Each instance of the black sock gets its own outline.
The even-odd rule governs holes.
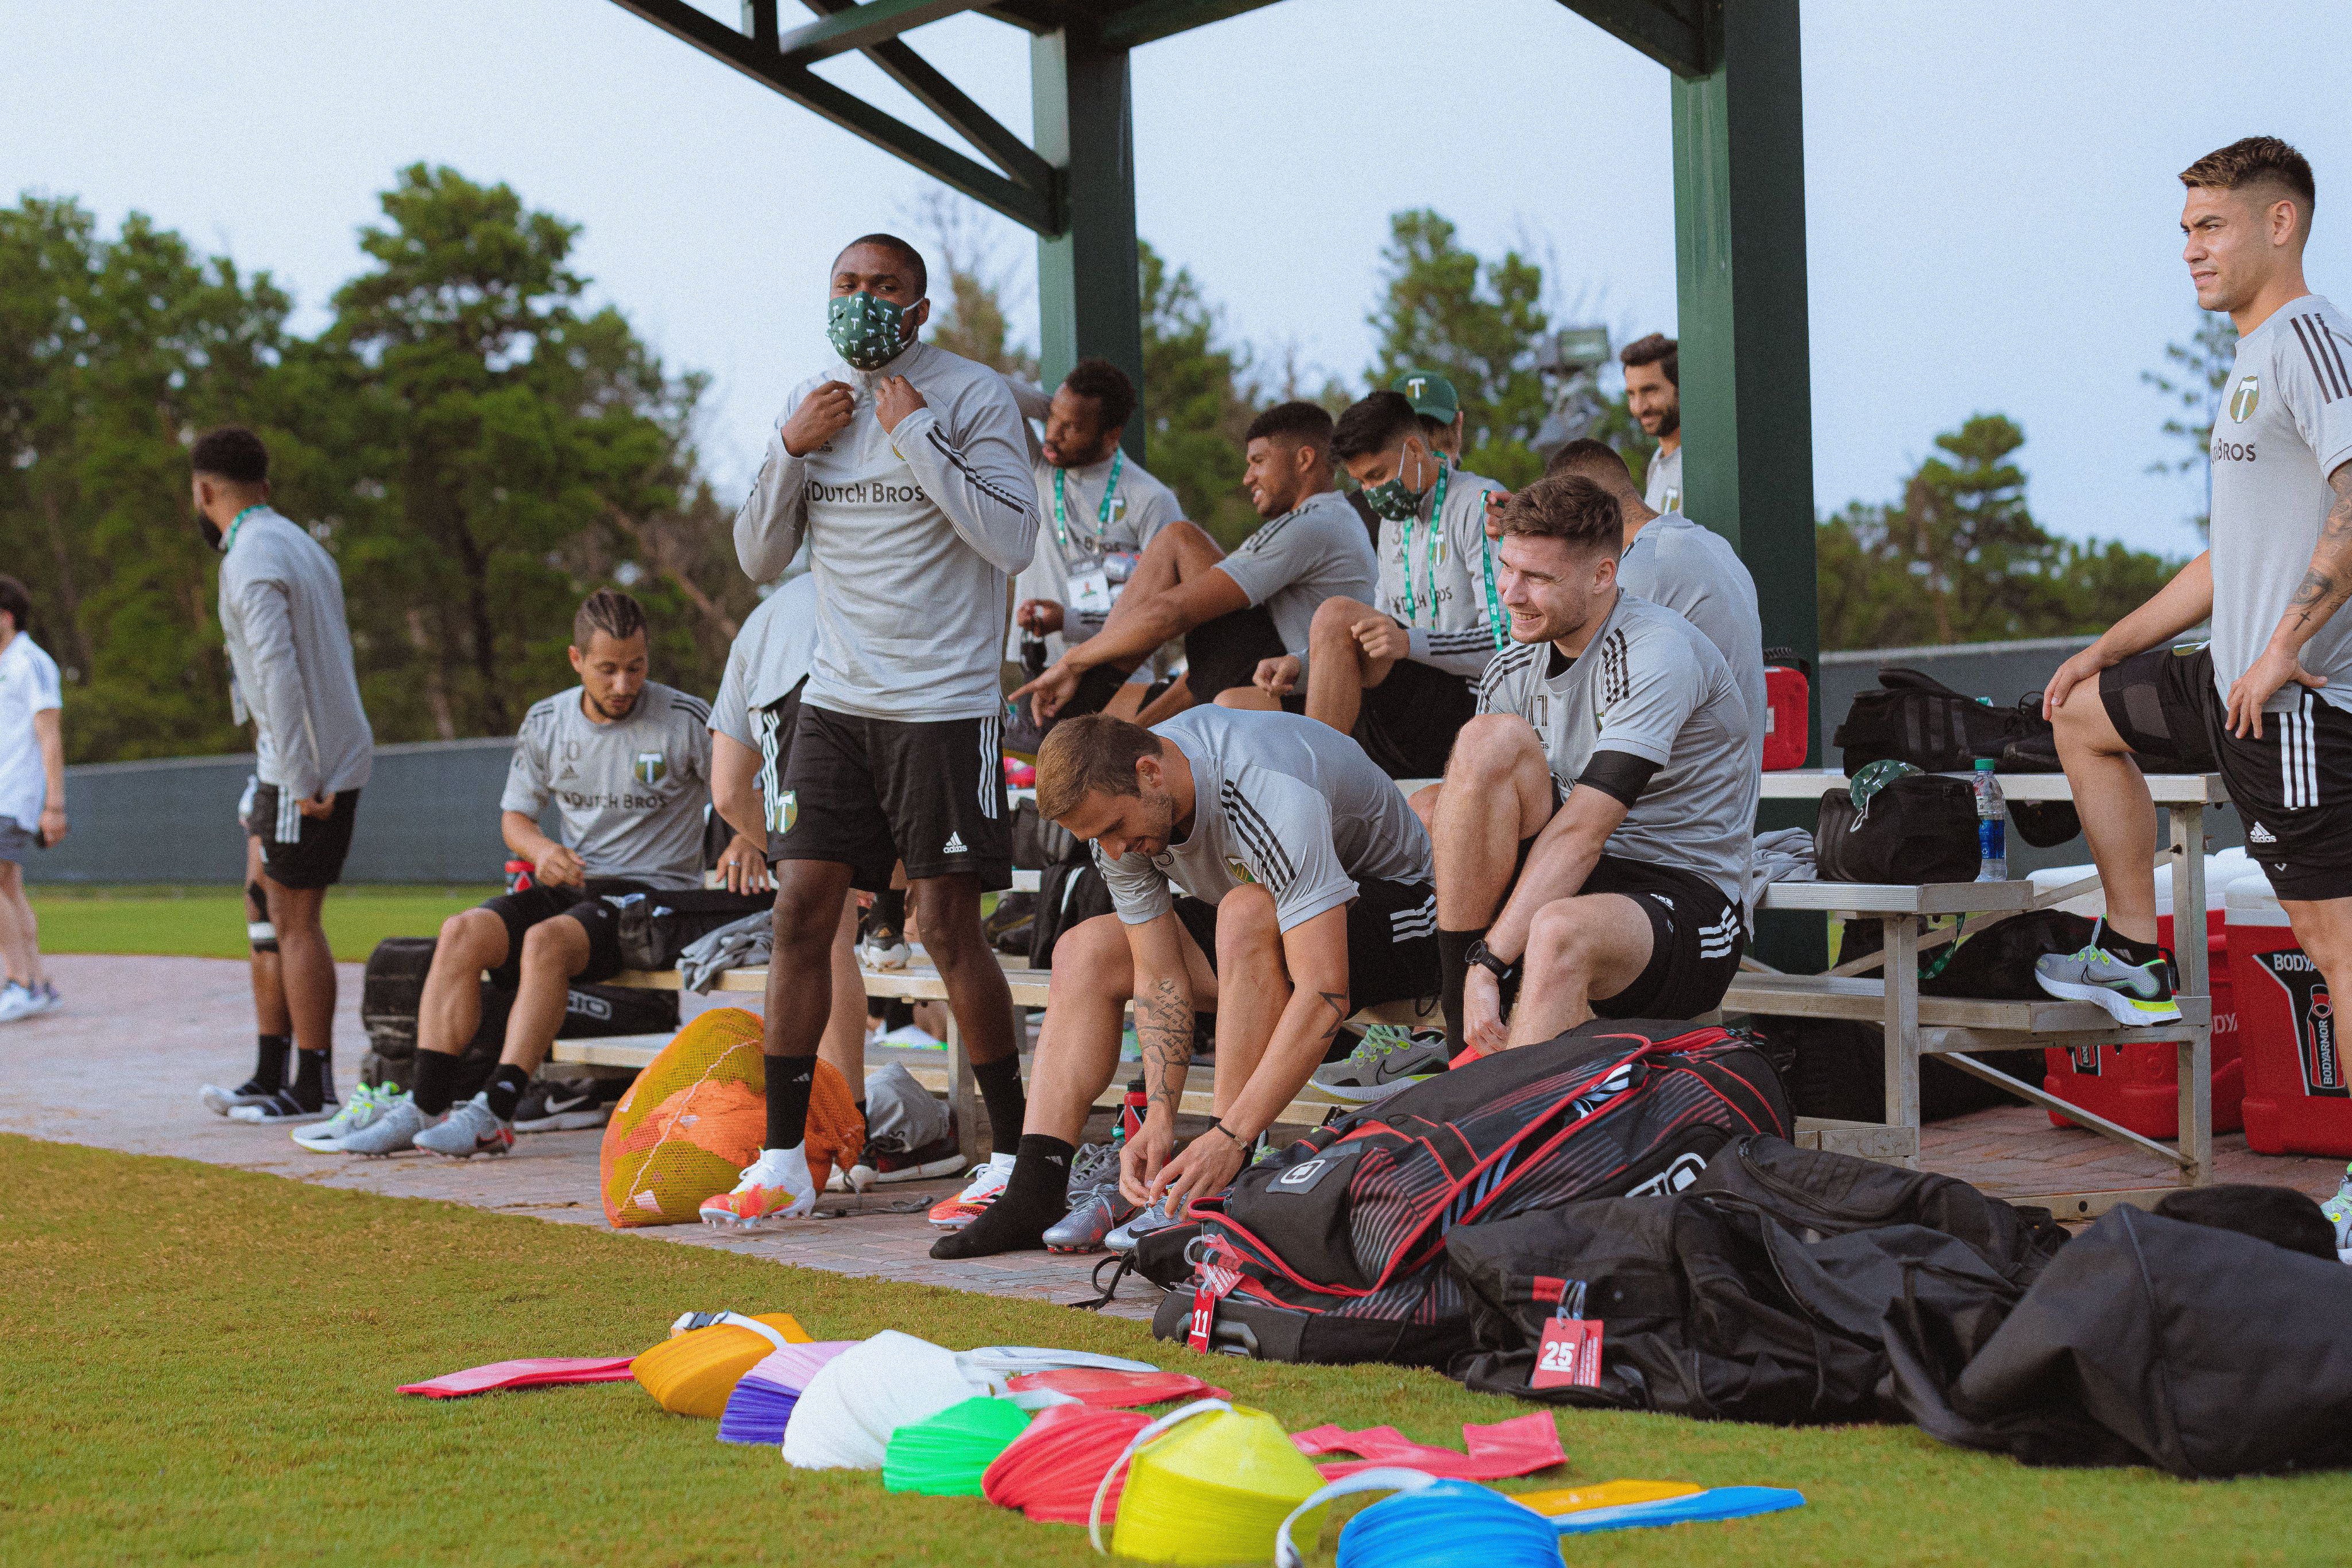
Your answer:
[[[291,1092],[297,1103],[305,1111],[318,1111],[332,1096],[331,1058],[330,1050],[295,1051],[296,1073]]]
[[[1041,1248],[1043,1232],[1067,1215],[1069,1165],[1076,1149],[1066,1142],[1042,1134],[1022,1134],[1018,1142],[1015,1165],[1003,1191],[971,1224],[937,1240],[929,1254],[936,1259],[961,1259]]]
[[[257,1042],[256,1064],[252,1082],[263,1092],[272,1092],[285,1087],[287,1058],[293,1043],[291,1035],[261,1033],[257,1036]]]
[[[2136,965],[2148,963],[2160,956],[2162,951],[2157,943],[2135,941],[2116,931],[2101,918],[2094,936],[2094,944],[2127,963]]]
[[[1021,1082],[1018,1058],[1016,1054],[993,1062],[973,1062],[972,1071],[991,1125],[992,1151],[1016,1148],[1023,1136],[1021,1130],[1025,1120],[1025,1099]]]
[[[882,891],[876,894],[870,914],[870,930],[877,933],[887,931],[902,935],[906,925],[906,892],[902,889]]]
[[[502,1122],[511,1122],[520,1100],[530,1080],[530,1073],[517,1065],[501,1063],[494,1071],[486,1087],[488,1108]]]
[[[451,1103],[459,1065],[458,1055],[419,1049],[415,1057],[415,1074],[413,1101],[416,1110],[428,1116],[437,1116],[447,1110]]]
[[[770,1056],[765,1061],[767,1130],[764,1148],[781,1150],[795,1147],[804,1141],[808,1111],[813,1088],[815,1057],[795,1058]]]
[[[1470,947],[1485,936],[1486,928],[1459,931],[1437,930],[1442,1005],[1449,1061],[1460,1058],[1465,1049],[1463,1020],[1465,979],[1469,964],[1467,955]]]

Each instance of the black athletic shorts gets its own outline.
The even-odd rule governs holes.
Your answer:
[[[1683,869],[1646,863],[1603,853],[1580,891],[1580,894],[1615,894],[1630,897],[1648,915],[1654,945],[1649,962],[1633,983],[1615,996],[1592,1001],[1596,1014],[1609,1018],[1694,1019],[1717,1008],[1738,972],[1745,938],[1743,910],[1704,876]]]
[[[566,915],[579,922],[587,931],[591,950],[587,967],[571,978],[577,984],[597,984],[626,968],[620,948],[618,932],[619,909],[609,899],[619,895],[654,891],[644,884],[630,880],[589,878],[583,886],[541,884],[492,898],[479,906],[498,915],[506,929],[509,952],[504,964],[486,973],[494,983],[509,990],[518,988],[524,936],[529,929],[550,919]]]
[[[249,834],[260,841],[265,874],[279,885],[290,889],[322,889],[340,882],[352,837],[359,789],[336,792],[331,814],[324,818],[299,816],[299,839],[290,844],[277,841],[281,793],[275,784],[251,783],[238,812]]]
[[[858,890],[887,891],[894,864],[902,860],[910,881],[951,874],[975,874],[985,892],[1011,885],[1010,814],[1003,770],[1001,716],[912,723],[863,717],[802,705],[784,781],[787,828],[776,858],[845,863]]]
[[[1438,994],[1439,983],[1433,885],[1369,879],[1359,882],[1359,896],[1348,905],[1347,931],[1350,1011],[1405,1000],[1417,1000]],[[1176,915],[1215,971],[1216,963],[1216,905],[1185,894],[1175,899]]]
[[[1224,690],[1253,687],[1257,668],[1263,661],[1289,653],[1266,608],[1262,605],[1237,610],[1193,627],[1184,637],[1188,689],[1196,703],[1210,704]]]
[[[762,802],[779,800],[789,768],[793,734],[797,727],[802,695],[806,684],[805,675],[782,697],[763,708],[753,710],[751,716],[762,756],[762,768],[759,779]],[[766,843],[766,857],[771,866],[778,860],[783,834],[773,827],[772,818]]]
[[[1475,695],[1470,682],[1429,664],[1401,658],[1380,685],[1366,690],[1352,736],[1376,764],[1393,779],[1426,779],[1443,776],[1455,736],[1475,713]]]
[[[2304,689],[2288,687],[2297,701],[2292,711],[2265,714],[2260,739],[2230,734],[2225,703],[2215,684],[2210,648],[2150,650],[2102,672],[2100,696],[2119,735],[2133,750],[2158,765],[2188,771],[2219,771],[2245,827],[2247,854],[2262,865],[2279,898],[2313,901],[2352,897],[2352,716]]]

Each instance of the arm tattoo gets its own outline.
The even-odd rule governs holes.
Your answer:
[[[1162,977],[1156,982],[1149,995],[1136,998],[1137,1032],[1147,1069],[1147,1088],[1151,1105],[1165,1104],[1172,1114],[1180,1110],[1189,1066],[1193,1031],[1192,1009],[1173,978]]]
[[[2352,464],[2340,465],[2329,477],[2336,497],[2325,521],[2312,563],[2296,590],[2290,605],[2296,612],[2294,625],[2299,629],[2309,625],[2314,632],[2352,595],[2352,577],[2342,570],[2352,562]]]
[[[1320,1039],[1327,1043],[1336,1037],[1347,1015],[1348,993],[1322,991],[1318,994],[1331,1008],[1334,1016],[1329,1025]]]

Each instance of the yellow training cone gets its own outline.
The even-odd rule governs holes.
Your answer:
[[[1321,1486],[1323,1479],[1271,1415],[1216,1400],[1202,1400],[1184,1406],[1139,1431],[1098,1485],[1090,1519],[1090,1537],[1097,1552],[1104,1550],[1101,1529],[1104,1500],[1114,1479],[1126,1471],[1110,1550],[1120,1555],[1174,1564],[1206,1565],[1261,1561],[1273,1534],[1291,1511]],[[1304,1519],[1310,1534],[1322,1527],[1322,1509]]]
[[[727,1312],[708,1325],[679,1332],[638,1355],[631,1364],[632,1375],[667,1411],[715,1419],[721,1416],[737,1383],[759,1362],[789,1343],[810,1343],[811,1338],[790,1313],[768,1313],[754,1318]],[[696,1313],[678,1320],[681,1325],[691,1322]]]

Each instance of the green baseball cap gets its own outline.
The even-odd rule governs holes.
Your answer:
[[[1409,369],[1392,382],[1390,389],[1406,397],[1416,413],[1446,423],[1452,423],[1459,410],[1458,395],[1453,382],[1441,373],[1425,369]]]

